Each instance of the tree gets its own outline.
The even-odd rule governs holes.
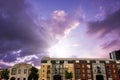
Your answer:
[[[4,69],[1,73],[1,78],[5,79],[6,80],[10,79],[9,78],[9,70],[8,69]]]
[[[38,76],[39,78],[38,73],[38,69],[34,67],[32,67],[30,71],[30,73],[28,79],[29,80],[38,80]]]
[[[72,72],[65,71],[65,78],[68,79],[72,79],[73,77],[73,76]]]

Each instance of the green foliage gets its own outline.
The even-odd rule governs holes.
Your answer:
[[[38,76],[39,78],[38,73],[38,69],[34,67],[32,67],[30,71],[30,73],[28,79],[29,80],[38,80]]]
[[[1,74],[1,78],[8,80],[9,78],[9,70],[8,69],[5,69],[1,72],[0,76]]]
[[[65,78],[68,79],[72,79],[73,77],[73,76],[72,72],[65,71]]]

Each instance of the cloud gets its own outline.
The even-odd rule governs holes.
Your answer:
[[[102,38],[107,39],[107,35],[108,36],[112,38],[110,42],[109,40],[109,43],[107,42],[106,41],[104,45],[102,45],[103,48],[107,48],[106,49],[114,46],[114,47],[120,44],[116,44],[120,42],[120,38],[119,40],[120,34],[119,36],[120,32],[120,9],[116,11],[106,16],[106,18],[100,21],[94,21],[88,22],[88,32],[86,32],[90,35],[94,35],[95,37],[95,35],[99,37],[100,38]]]
[[[41,19],[39,16],[40,19],[36,19],[34,16],[34,13],[33,15],[29,15],[31,14],[29,10],[30,10],[31,7],[31,10],[34,9],[28,1],[24,0],[15,0],[11,1],[7,0],[8,1],[0,0],[0,60],[5,63],[11,63],[17,61],[19,62],[23,58],[25,62],[29,62],[29,61],[33,60],[32,62],[38,65],[41,63],[35,63],[35,61],[38,62],[43,56],[47,55],[47,49],[49,48],[57,42],[62,38],[66,36],[72,30],[76,28],[79,24],[79,20],[72,16],[67,14],[65,11],[61,10],[56,10],[51,13],[49,18],[45,19]],[[30,57],[30,60],[25,61],[27,60],[25,59],[32,55],[34,55],[39,57],[40,59],[32,57]],[[8,65],[4,64],[2,65],[6,65],[6,66]],[[19,61],[18,60],[18,56],[19,58]],[[38,15],[40,14],[39,12]]]
[[[117,31],[119,28],[120,30],[120,10],[119,10],[114,13],[107,16],[104,20],[101,21],[89,22],[88,25],[89,30],[88,28],[88,33],[95,35],[93,34],[96,33],[100,33],[101,38],[102,37],[111,32],[112,31]],[[120,31],[118,31],[118,32],[119,32]]]
[[[66,36],[69,32],[77,27],[78,27],[79,23],[80,24],[79,20],[74,17],[75,16],[69,15],[64,11],[62,10],[57,10],[53,11],[53,12],[50,17],[49,19],[45,20],[35,21],[44,28],[44,30],[48,32],[49,33],[49,37],[50,36],[55,40],[57,40],[62,39],[60,38]]]

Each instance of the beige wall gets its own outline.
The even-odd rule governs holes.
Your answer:
[[[51,63],[47,63],[45,64],[41,64],[41,68],[39,74],[39,80],[44,80],[42,79],[47,80],[47,69],[48,71],[47,67],[49,64],[50,68],[50,73],[49,77],[50,75],[50,80],[52,80],[52,64]]]
[[[39,72],[39,80],[44,80],[42,79],[47,80],[48,80],[47,77],[47,69],[48,71],[47,66],[50,65],[50,80],[52,80],[52,64],[50,63],[42,63],[41,66],[41,68]],[[74,64],[63,64],[63,68],[64,72],[65,73],[65,70],[69,71],[67,72],[72,72],[73,73],[73,77],[72,80],[75,80],[74,68]],[[65,74],[62,75],[64,76],[64,79],[65,80]]]

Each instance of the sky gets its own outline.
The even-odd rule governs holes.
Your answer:
[[[43,57],[48,56],[46,57],[67,58],[73,58],[71,57],[78,58],[109,58],[109,53],[115,50],[119,50],[120,48],[120,0],[0,0],[0,68],[5,68],[13,66],[15,64],[24,62],[29,64],[33,64],[34,66],[39,67],[40,65],[40,61]]]

